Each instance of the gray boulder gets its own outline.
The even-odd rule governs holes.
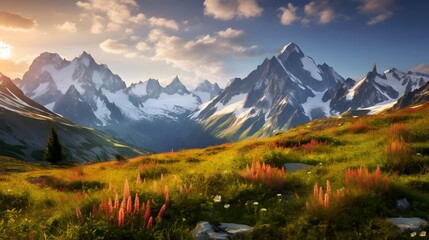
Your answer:
[[[212,224],[206,221],[200,221],[197,225],[193,232],[193,238],[197,240],[209,240],[213,239],[218,240],[223,240],[234,239],[242,237],[249,233],[253,230],[253,227],[241,224],[229,223]]]
[[[413,218],[405,218],[399,217],[397,218],[388,218],[387,220],[391,223],[397,226],[401,231],[405,230],[416,231],[420,231],[422,226],[428,226],[428,222],[427,221],[420,218],[415,217]]]

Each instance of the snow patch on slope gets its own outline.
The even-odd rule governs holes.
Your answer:
[[[395,105],[397,101],[389,101],[391,102],[386,101],[375,105],[371,107],[370,107],[364,109],[369,110],[371,111],[367,114],[377,114],[383,111],[391,108]]]
[[[56,85],[58,90],[63,94],[65,94],[69,88],[73,83],[73,81],[72,77],[74,72],[76,68],[76,61],[73,61],[65,67],[61,69],[57,69],[54,65],[50,64],[43,67],[41,71],[42,72],[47,71],[45,72],[51,73],[50,74]],[[79,92],[83,92],[80,86],[78,85],[75,87],[77,88]]]
[[[95,101],[96,101],[96,104],[97,108],[94,112],[94,113],[98,119],[102,122],[103,126],[107,125],[108,122],[107,122],[110,118],[110,112],[108,108],[106,106],[105,102],[101,100],[101,99],[97,97]]]
[[[100,72],[96,71],[94,71],[92,76],[92,80],[94,83],[96,87],[96,89],[99,89],[103,84],[102,76],[101,76]]]
[[[356,83],[355,84],[349,91],[348,89],[348,92],[346,96],[346,100],[352,100],[354,96],[356,91],[356,90],[368,79],[364,78],[363,79]]]
[[[211,100],[211,96],[210,93],[201,91],[194,91],[196,92],[192,92],[199,97],[200,97],[200,98],[202,102],[203,103],[207,102]]]
[[[305,56],[305,57],[301,59],[301,61],[303,65],[304,70],[308,71],[314,79],[319,80],[317,81],[322,81],[322,78],[320,74],[320,69],[319,69],[311,58],[307,56]]]
[[[215,115],[219,115],[228,114],[233,112],[237,117],[245,111],[244,107],[246,96],[247,98],[247,93],[243,93],[243,94],[236,95],[231,98],[229,102],[225,105],[221,103],[220,102],[216,104],[216,107],[217,111],[213,114]]]
[[[139,83],[138,83],[131,88],[130,93],[138,97],[141,97],[147,95],[147,81]]]
[[[49,82],[47,82],[39,84],[39,86],[32,92],[34,93],[32,97],[32,98],[36,98],[44,94],[49,84]]]
[[[187,111],[193,111],[199,107],[199,103],[195,97],[190,94],[185,95],[175,94],[169,95],[165,93],[161,93],[158,99],[152,99],[154,98],[149,99],[145,102],[144,102],[142,110],[144,113],[149,115],[168,116],[168,112],[172,112],[177,114],[181,114]]]
[[[330,100],[325,102],[322,101],[323,95],[326,93],[324,92],[314,92],[315,96],[313,97],[309,97],[305,103],[302,103],[302,106],[306,115],[312,120],[313,120],[311,116],[311,111],[314,110],[319,109],[323,111],[325,115],[326,116],[330,116]]]
[[[127,94],[122,90],[113,93],[109,91],[103,91],[103,94],[121,110],[122,114],[133,120],[138,120],[143,118],[144,114],[140,109],[135,106],[130,102]]]

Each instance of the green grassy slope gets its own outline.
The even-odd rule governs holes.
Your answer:
[[[137,157],[124,162],[115,161],[70,167],[58,167],[25,163],[7,158],[0,158],[0,238],[15,239],[132,239],[146,238],[161,239],[190,239],[192,230],[198,221],[231,222],[246,224],[256,227],[246,239],[405,239],[409,237],[409,232],[400,233],[386,221],[387,217],[408,216],[429,219],[429,103],[421,106],[378,115],[355,118],[338,118],[320,119],[269,138],[249,140],[201,149],[195,149]],[[372,173],[380,166],[381,176],[358,177],[355,184],[345,181],[345,170],[356,169],[364,165]],[[264,176],[253,177],[245,177],[246,166],[250,167],[252,162],[270,165]],[[280,174],[282,165],[288,162],[306,163],[314,166],[310,169]],[[121,207],[109,208],[109,197],[113,202],[117,192],[120,206],[124,194],[124,224],[119,223]],[[396,200],[406,197],[411,206],[406,209],[395,209]],[[322,205],[314,197],[314,183],[323,188]],[[134,209],[136,194],[140,206],[150,200],[151,214],[147,214],[146,208]],[[331,184],[330,201],[325,205],[326,180]],[[166,206],[165,215],[156,217],[165,202]],[[128,194],[132,202],[131,211],[127,213]],[[218,195],[222,197],[220,203],[213,199]],[[148,226],[148,220],[152,216],[152,227]]]

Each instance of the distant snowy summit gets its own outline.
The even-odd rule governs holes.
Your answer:
[[[150,79],[146,81],[132,84],[128,87],[118,75],[112,73],[106,65],[97,64],[90,54],[83,52],[80,56],[70,61],[61,58],[57,53],[43,53],[33,61],[29,70],[18,84],[27,96],[51,110],[60,114],[74,122],[89,126],[104,126],[120,123],[125,120],[134,120],[168,118],[176,121],[180,116],[188,114],[197,108],[203,101],[207,101],[219,91],[217,84],[212,84],[207,81],[198,86],[195,94],[190,92],[181,82],[178,77],[174,78],[170,84],[164,88],[159,84],[158,80]]]
[[[90,54],[83,52],[80,56],[69,61],[54,53],[43,53],[35,59],[22,79],[16,82],[27,96],[45,107],[75,123],[95,128],[133,145],[158,151],[168,151],[174,149],[199,146],[201,147],[220,142],[208,136],[189,119],[189,115],[197,109],[199,105],[217,95],[220,90],[219,86],[206,81],[200,83],[194,91],[189,91],[176,76],[171,83],[164,87],[156,79],[151,79],[132,84],[127,87],[124,81],[117,75],[111,72],[107,66],[102,64],[97,64]]]

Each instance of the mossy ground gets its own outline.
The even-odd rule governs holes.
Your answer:
[[[137,238],[172,239],[189,239],[197,222],[203,220],[215,222],[230,222],[250,225],[256,228],[246,239],[405,239],[410,237],[410,232],[400,232],[386,221],[386,217],[419,217],[429,220],[429,104],[385,114],[355,118],[338,118],[320,119],[269,138],[248,140],[200,149],[195,149],[137,157],[126,161],[117,161],[75,166],[56,166],[28,163],[0,156],[0,239],[132,239]],[[163,202],[162,196],[154,188],[154,181],[159,189],[168,186],[170,201],[162,221],[156,221],[152,230],[141,230],[141,226],[127,225],[121,228],[117,227],[114,220],[110,222],[99,218],[89,217],[93,204],[99,204],[102,200],[114,197],[114,191],[122,192],[125,180],[129,181],[132,194],[136,193],[142,201],[153,199],[154,210],[158,210]],[[348,199],[341,205],[341,209],[334,209],[318,215],[306,210],[306,202],[311,200],[314,182],[323,185],[329,179],[334,190],[345,186],[344,179],[346,168],[357,168],[363,165],[372,171],[379,165],[383,174],[388,176],[390,183],[389,191],[363,194]],[[241,175],[245,168],[256,160],[280,167],[285,162],[298,162],[314,165],[312,169],[286,173],[283,186],[279,188],[256,182],[248,182]],[[390,168],[385,152],[385,146],[391,138],[390,128],[393,123],[401,124],[406,130],[413,157],[409,164],[413,171],[404,173],[396,172]],[[406,197],[411,204],[408,209],[400,210],[395,208],[396,200]],[[312,139],[325,143],[308,148],[301,147]],[[82,210],[85,219],[81,222],[75,214],[76,205]],[[180,185],[188,188],[192,183],[192,189],[182,196],[180,192]],[[137,173],[145,183],[136,184]],[[221,196],[221,203],[213,200],[216,195]]]

